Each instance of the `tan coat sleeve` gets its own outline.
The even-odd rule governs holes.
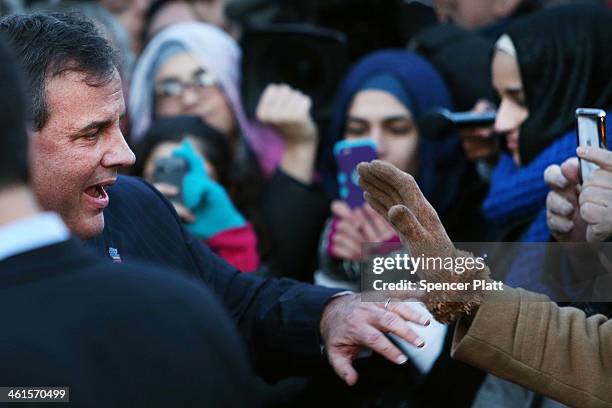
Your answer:
[[[546,297],[522,290],[505,287],[504,291],[488,294],[472,322],[464,318],[457,324],[454,336],[452,352],[453,357],[567,405],[578,407],[612,407],[612,321],[600,315],[587,318],[582,311],[569,307],[560,307]]]

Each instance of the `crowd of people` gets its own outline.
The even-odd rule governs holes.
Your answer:
[[[251,74],[242,58],[244,39],[256,20],[282,31],[292,24],[309,24],[311,32],[329,33],[312,15],[301,16],[282,2],[229,0],[103,0],[96,2],[0,1],[0,164],[0,288],[4,329],[0,335],[0,386],[12,389],[7,398],[37,404],[26,388],[68,387],[72,406],[300,406],[345,404],[363,407],[612,407],[612,283],[612,168],[612,154],[604,136],[598,145],[582,145],[576,118],[577,108],[599,109],[601,117],[612,109],[612,11],[605,1],[486,0],[376,1],[354,0],[362,7],[400,7],[411,16],[400,45],[394,40],[361,47],[353,31],[346,32],[350,59],[326,112],[315,102],[314,91],[280,77],[263,84],[254,110],[244,101],[245,81]],[[447,293],[410,293],[382,302],[366,302],[362,293],[367,244],[403,245],[408,251],[440,258],[474,257],[461,243],[511,243],[521,251],[498,251],[485,270],[468,269],[459,275],[419,270],[419,277],[434,283],[471,279],[504,281],[504,291],[474,290],[458,299]],[[448,122],[439,112],[460,112],[475,119],[486,113],[495,120]],[[351,17],[353,0],[333,3]],[[582,174],[585,163],[593,166],[590,175]],[[548,252],[546,242],[564,249]],[[308,59],[294,64],[307,71]],[[273,50],[280,61],[287,49]],[[319,3],[306,1],[297,11]]]

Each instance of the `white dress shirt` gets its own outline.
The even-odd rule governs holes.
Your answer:
[[[0,261],[18,254],[65,241],[70,238],[70,232],[61,219],[57,214],[49,212],[37,214],[31,217],[0,226]]]

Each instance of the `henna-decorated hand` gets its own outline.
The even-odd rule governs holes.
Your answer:
[[[403,243],[413,256],[421,256],[439,258],[473,257],[473,255],[456,249],[447,234],[435,210],[423,195],[413,177],[401,171],[390,164],[380,161],[374,161],[370,163],[363,163],[358,166],[361,187],[365,190],[365,198],[376,211],[385,216],[398,232]],[[453,322],[462,315],[472,313],[481,302],[483,293],[479,291],[472,291],[461,294],[461,301],[457,301],[457,293],[435,291],[424,294],[424,303],[439,322]],[[470,282],[476,279],[488,279],[489,268],[468,270],[460,274],[445,269],[439,270],[418,270],[417,275],[431,283]]]
[[[376,160],[369,164],[363,163],[359,165],[360,185],[365,191],[365,198],[375,210],[388,219],[400,234],[403,243],[408,246],[413,254],[419,254],[429,252],[436,247],[436,256],[451,256],[454,251],[454,247],[445,230],[435,210],[423,195],[413,177],[388,163]]]

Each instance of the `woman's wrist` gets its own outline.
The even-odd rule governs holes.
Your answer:
[[[317,145],[316,138],[311,140],[292,140],[286,142],[280,166],[285,173],[290,176],[305,184],[311,184],[314,178],[314,167]]]
[[[438,290],[427,292],[424,297],[423,302],[435,319],[441,323],[448,324],[456,322],[459,318],[464,317],[474,316],[478,310],[486,293],[485,286],[493,281],[490,277],[490,270],[488,266],[478,267],[479,263],[475,261],[471,263],[474,267],[465,269],[462,273],[452,270],[435,271],[423,274],[419,272],[419,276],[425,279],[430,283],[437,283],[457,286],[457,290]],[[473,254],[455,249],[453,257],[466,259],[469,258],[474,258]],[[483,281],[483,283],[475,287],[475,281]],[[468,290],[461,290],[462,285]],[[464,260],[463,265],[468,264]]]

